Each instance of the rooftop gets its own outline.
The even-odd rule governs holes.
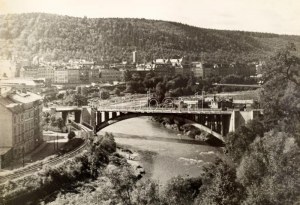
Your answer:
[[[25,93],[21,92],[17,92],[14,94],[10,95],[10,99],[14,101],[14,102],[21,103],[28,103],[40,100],[42,99],[41,96],[38,95],[34,93],[28,92]]]
[[[11,148],[12,147],[7,147],[1,148],[0,146],[0,156],[6,154]]]

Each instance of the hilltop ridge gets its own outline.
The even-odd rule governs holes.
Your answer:
[[[189,56],[194,60],[198,60],[217,61],[221,63],[233,61],[257,61],[265,58],[278,49],[284,46],[289,42],[294,42],[299,49],[300,47],[300,36],[281,35],[277,34],[239,31],[232,31],[201,28],[196,27],[174,22],[156,20],[121,18],[83,18],[41,13],[29,13],[25,14],[9,14],[0,16],[0,44],[5,46],[0,46],[0,56],[20,56],[28,58],[38,55],[50,60],[67,60],[71,58],[79,58],[92,59],[96,61],[104,61],[117,62],[123,60],[130,61],[132,55],[131,52],[137,49],[139,62],[150,61],[156,58],[170,58],[178,56]]]

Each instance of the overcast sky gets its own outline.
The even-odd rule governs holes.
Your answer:
[[[13,13],[41,12],[83,17],[83,16],[92,17],[120,17],[141,18],[174,21],[196,26],[201,27],[219,29],[240,30],[251,31],[268,32],[284,34],[293,34],[300,35],[300,0],[147,0],[55,0],[0,0],[0,14]]]

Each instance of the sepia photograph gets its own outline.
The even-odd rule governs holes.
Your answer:
[[[0,0],[0,205],[300,205],[300,0],[37,0]]]

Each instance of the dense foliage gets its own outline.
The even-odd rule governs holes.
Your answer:
[[[164,76],[156,76],[154,73],[150,72],[143,78],[138,75],[128,75],[128,80],[126,83],[126,90],[123,92],[134,93],[146,93],[147,91],[151,91],[152,95],[157,98],[160,102],[166,97],[177,97],[189,95],[193,95],[198,92],[199,96],[203,90],[204,91],[210,93],[217,93],[223,91],[230,91],[249,90],[254,89],[247,87],[227,87],[213,86],[213,83],[230,83],[234,82],[241,84],[254,84],[257,82],[255,80],[249,77],[244,77],[237,75],[230,75],[226,76],[222,79],[218,76],[210,76],[206,78],[196,78],[191,75],[177,75],[172,77]]]
[[[235,31],[227,31],[199,28],[178,23],[172,22],[138,19],[125,19],[83,18],[37,13],[30,14],[6,15],[0,15],[0,44],[6,46],[1,46],[0,51],[0,56],[4,55],[9,56],[14,55],[31,58],[36,55],[42,56],[47,60],[68,60],[71,58],[78,58],[93,59],[97,61],[119,61],[123,60],[132,61],[132,51],[137,50],[139,62],[150,61],[156,58],[165,58],[183,56],[189,56],[195,59],[199,59],[210,60],[219,62],[242,61],[250,61],[262,59],[268,54],[276,49],[281,47],[289,41],[293,41],[300,45],[300,38],[297,36],[287,36],[272,34]]]
[[[57,190],[69,188],[75,185],[78,181],[82,181],[92,179],[100,174],[101,174],[101,168],[106,166],[109,162],[109,155],[116,151],[116,144],[113,138],[109,133],[104,136],[99,136],[90,141],[87,146],[89,150],[56,166],[52,167],[45,165],[38,173],[19,179],[16,181],[10,181],[0,186],[0,204],[22,204],[27,201],[31,202],[37,200],[42,197],[44,197]]]

